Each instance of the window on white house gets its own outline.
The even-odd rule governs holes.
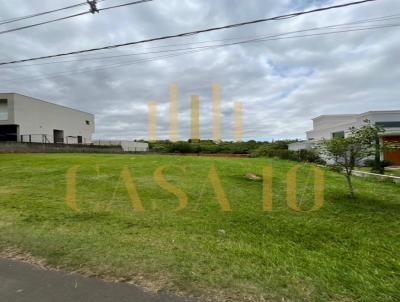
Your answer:
[[[375,123],[378,127],[379,126],[386,128],[400,128],[400,121],[388,121],[384,122],[377,122]]]
[[[332,138],[343,138],[345,137],[345,133],[344,131],[341,131],[337,132],[333,132],[332,134]]]
[[[6,99],[0,99],[0,120],[8,120],[8,100]]]
[[[90,122],[91,121],[87,120],[85,121],[86,125],[90,125]]]

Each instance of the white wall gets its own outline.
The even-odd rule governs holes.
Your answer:
[[[122,147],[123,151],[128,152],[145,152],[149,151],[149,147],[148,143],[137,142],[133,141],[123,140],[94,140],[93,143],[95,145],[109,146],[114,145],[118,145]]]
[[[122,141],[121,144],[122,147],[125,152],[147,152],[149,149],[149,145],[146,143],[135,142],[129,141]]]
[[[13,122],[9,119],[11,123],[19,125],[19,135],[32,135],[32,142],[42,142],[41,134],[47,134],[52,143],[54,129],[60,130],[64,130],[64,142],[66,143],[66,137],[71,136],[75,137],[82,136],[84,143],[90,143],[95,129],[95,124],[94,115],[40,100],[17,94],[12,94],[12,99],[8,95],[0,94],[0,99],[8,98],[13,106]],[[77,143],[77,138],[68,138],[68,143]],[[90,125],[85,124],[88,120]]]
[[[332,132],[346,131],[345,132],[357,122],[358,115],[327,115],[321,116],[313,119],[313,130],[306,132],[307,139],[319,140],[324,139],[328,139],[332,138]]]
[[[315,146],[315,144],[309,141],[300,141],[302,142],[297,142],[289,144],[288,147],[289,150],[292,151],[306,150],[310,150],[314,148]]]
[[[343,124],[348,123],[355,121],[358,117],[358,115],[324,115],[313,119],[313,128],[316,129],[324,129],[332,126],[333,125]]]
[[[362,120],[367,119],[371,121],[372,122],[376,122],[395,121],[400,121],[400,110],[395,110],[397,111],[379,111],[381,112],[374,111],[368,112],[360,115],[359,119],[362,121]]]
[[[307,132],[307,139],[317,140],[326,139],[331,139],[334,132],[344,131],[346,136],[349,132],[349,127],[359,127],[365,123],[364,120],[368,119],[372,123],[378,122],[393,121],[400,121],[400,111],[372,111],[357,115],[342,115],[344,116],[336,115],[328,116],[323,116],[313,119],[314,129]],[[390,134],[391,132],[398,133],[399,129],[386,129],[385,134]]]

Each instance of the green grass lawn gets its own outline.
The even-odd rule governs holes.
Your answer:
[[[287,171],[297,163],[263,158],[221,158],[137,155],[51,154],[0,155],[0,249],[16,248],[46,260],[49,265],[69,271],[84,272],[99,276],[128,280],[150,287],[227,299],[231,301],[400,301],[400,185],[361,178],[353,178],[357,196],[355,200],[348,199],[344,176],[325,170],[325,202],[320,210],[308,212],[313,203],[313,174],[310,166],[304,165],[298,172],[298,199],[304,212],[295,212],[287,207]],[[248,171],[261,175],[263,166],[271,166],[273,170],[273,212],[264,212],[262,206],[263,183],[243,178]],[[164,171],[165,178],[187,194],[188,204],[184,210],[175,212],[178,202],[177,196],[164,190],[153,181],[154,170],[161,165],[173,165]],[[77,203],[81,211],[77,213],[70,209],[65,202],[67,169],[75,165],[80,165],[77,175]],[[133,211],[127,190],[119,177],[124,166],[129,168],[145,211],[141,212]],[[231,212],[222,212],[207,174],[214,164],[231,207]]]
[[[390,175],[400,177],[400,170],[391,170],[387,169],[385,173],[386,175]]]

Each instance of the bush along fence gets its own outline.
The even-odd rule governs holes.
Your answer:
[[[168,154],[202,155],[215,156],[229,156],[272,157],[303,162],[308,162],[321,164],[325,163],[314,150],[306,150],[294,151],[288,150],[288,145],[294,141],[284,140],[272,142],[258,142],[254,141],[240,142],[224,142],[216,143],[209,140],[193,142],[189,140],[189,141],[172,142],[168,141],[159,141],[150,143],[150,151],[155,153]]]

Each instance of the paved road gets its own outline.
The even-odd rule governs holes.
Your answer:
[[[108,283],[98,279],[90,278],[85,278],[78,275],[52,271],[47,271],[28,264],[5,259],[0,259],[0,301],[5,302],[99,302],[179,302],[190,301],[179,297],[175,297],[163,294],[157,295],[146,293],[138,287],[126,284],[118,283]]]

